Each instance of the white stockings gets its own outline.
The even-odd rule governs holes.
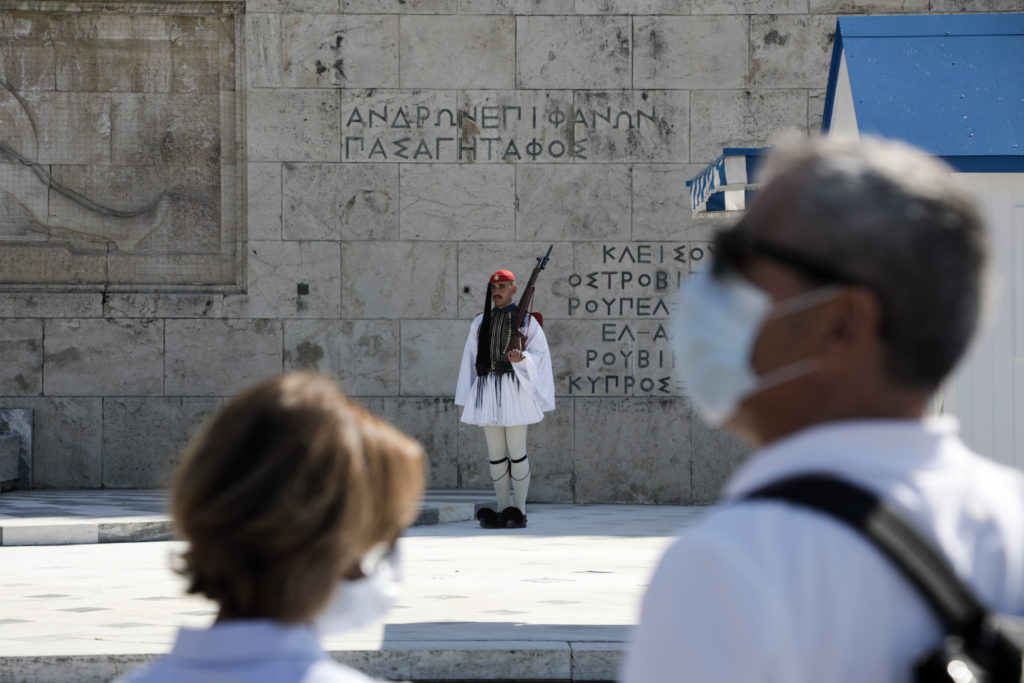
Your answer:
[[[527,494],[530,481],[530,467],[526,451],[527,424],[508,427],[489,426],[483,427],[488,449],[489,468],[496,495],[498,513],[512,504],[525,514]],[[510,502],[510,489],[514,496],[514,503]]]

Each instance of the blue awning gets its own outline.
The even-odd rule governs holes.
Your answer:
[[[719,157],[692,179],[686,182],[690,192],[692,210],[698,214],[722,215],[726,212],[745,210],[748,199],[752,197],[757,188],[757,173],[761,158],[768,148],[725,148]]]

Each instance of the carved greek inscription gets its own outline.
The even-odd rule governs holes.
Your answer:
[[[615,110],[610,105],[603,108],[541,107],[534,105],[476,105],[458,109],[422,103],[404,104],[381,103],[344,105],[342,115],[343,124],[343,161],[408,162],[474,162],[478,161],[533,162],[588,159],[588,142],[583,132],[621,131],[632,136],[648,134],[656,135],[664,122],[659,119],[655,105],[631,110]]]
[[[565,276],[571,291],[565,299],[564,313],[570,320],[594,322],[575,327],[584,331],[575,347],[579,350],[567,361],[572,371],[566,375],[560,391],[569,395],[622,396],[679,396],[683,390],[674,373],[676,361],[671,345],[671,317],[677,292],[694,269],[701,267],[710,254],[710,247],[705,243],[621,243],[587,246],[577,257],[577,263],[586,266]]]

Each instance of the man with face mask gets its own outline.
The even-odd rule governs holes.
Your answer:
[[[782,502],[744,500],[745,495],[772,483],[807,473],[826,473],[862,486],[890,504],[949,559],[958,574],[991,609],[1024,615],[1024,476],[972,452],[958,439],[955,419],[925,416],[930,399],[965,351],[979,319],[987,270],[986,233],[974,206],[943,164],[903,144],[878,141],[858,143],[812,140],[783,144],[768,159],[764,186],[738,225],[716,237],[712,269],[698,274],[681,292],[673,341],[684,381],[702,418],[714,425],[723,425],[752,441],[760,450],[729,480],[721,503],[668,549],[652,579],[622,672],[624,683],[695,681],[810,683],[908,681],[915,658],[938,643],[942,629],[924,601],[893,565],[857,533],[819,512]]]

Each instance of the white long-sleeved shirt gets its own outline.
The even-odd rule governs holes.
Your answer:
[[[939,643],[940,626],[916,591],[872,545],[853,530],[819,512],[778,501],[739,501],[735,500],[768,483],[808,472],[825,472],[843,477],[890,501],[923,535],[937,545],[985,603],[1001,611],[1024,615],[1024,474],[970,452],[958,438],[956,420],[946,417],[924,421],[884,420],[841,422],[809,429],[760,450],[730,481],[721,506],[680,537],[663,556],[644,597],[641,617],[622,668],[623,683],[677,682],[781,683],[908,682],[915,658]]]
[[[480,314],[473,320],[464,348],[455,395],[455,404],[464,407],[461,422],[482,426],[514,426],[538,423],[543,419],[543,414],[555,408],[555,395],[551,361],[545,334],[533,316],[528,317],[525,325],[526,343],[523,361],[511,363],[515,376],[501,376],[500,381],[492,373],[478,378],[475,368],[478,332],[484,315]],[[478,394],[481,401],[477,404]]]
[[[335,662],[323,651],[313,628],[309,626],[288,626],[268,620],[237,620],[214,625],[207,629],[181,628],[171,652],[145,668],[118,679],[119,683],[180,683],[216,681],[226,683],[369,683],[374,680],[355,670]]]

